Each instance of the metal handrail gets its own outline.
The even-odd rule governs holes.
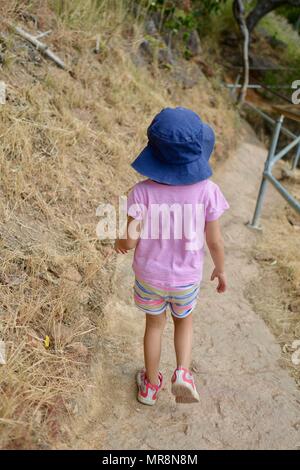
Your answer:
[[[272,173],[272,169],[275,163],[285,155],[294,147],[298,145],[297,152],[293,163],[292,168],[296,168],[300,155],[300,136],[296,137],[293,141],[276,154],[275,153],[282,128],[282,125],[284,118],[282,114],[277,120],[267,158],[265,164],[256,204],[252,221],[247,224],[248,227],[254,229],[261,229],[259,222],[266,190],[268,180],[274,187],[284,198],[293,209],[300,213],[300,202],[295,199],[279,182]]]
[[[267,158],[265,162],[264,169],[252,221],[247,224],[248,227],[254,229],[261,229],[259,222],[268,180],[274,187],[289,204],[294,209],[300,214],[300,202],[295,199],[281,183],[276,179],[272,173],[272,167],[292,149],[297,146],[297,150],[293,159],[291,169],[296,170],[300,157],[300,136],[298,136],[285,127],[283,125],[284,115],[281,115],[276,121],[267,114],[249,102],[242,103],[256,112],[268,122],[275,126]],[[276,150],[280,136],[280,132],[293,140],[276,154]],[[254,84],[249,87],[261,87],[266,89],[275,95],[285,100],[291,102],[286,97],[271,90],[267,86],[260,84]],[[234,96],[237,88],[239,87],[240,74],[239,74],[235,83],[236,84],[225,84],[225,86],[232,89],[231,95]]]
[[[271,167],[285,155],[293,148],[300,143],[300,136],[299,136],[292,142],[286,146],[277,154],[272,158],[270,165]]]
[[[276,120],[275,120],[258,108],[251,103],[250,104],[247,100],[243,103],[245,104],[249,107],[255,111],[260,115],[267,121],[274,125],[276,124]],[[281,131],[284,134],[289,137],[293,138],[297,138],[297,135],[292,132],[288,129],[286,127],[282,126]]]

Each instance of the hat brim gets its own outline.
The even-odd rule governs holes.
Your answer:
[[[164,161],[157,155],[154,148],[149,143],[138,156],[131,165],[136,171],[145,176],[160,183],[163,183],[171,185],[192,184],[206,179],[212,176],[212,170],[208,162],[213,150],[214,144],[214,134],[210,126],[203,123],[203,143],[202,152],[198,159],[188,163],[178,165]]]
[[[192,184],[209,178],[212,174],[211,168],[207,160],[202,157],[195,161],[182,165],[169,164],[160,160],[160,159],[156,157],[151,147],[148,144],[142,151],[131,165],[137,172],[157,182],[171,185]]]

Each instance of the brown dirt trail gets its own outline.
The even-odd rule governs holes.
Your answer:
[[[197,307],[194,313],[194,329],[193,368],[201,398],[199,404],[187,405],[176,405],[170,391],[170,380],[175,364],[175,355],[173,349],[173,326],[169,313],[164,338],[161,367],[165,378],[165,386],[155,407],[146,407],[136,402],[135,373],[142,364],[142,342],[144,323],[143,314],[135,308],[132,298],[133,275],[131,269],[132,256],[119,256],[114,277],[115,290],[106,307],[107,330],[94,364],[95,376],[99,370],[101,377],[96,383],[88,399],[88,413],[80,416],[81,425],[77,430],[74,446],[78,448],[129,449],[297,449],[300,445],[300,394],[294,381],[287,371],[280,366],[280,347],[264,322],[253,310],[244,293],[246,284],[258,274],[258,267],[250,254],[260,234],[249,230],[244,224],[252,216],[266,151],[249,128],[243,130],[243,142],[232,157],[217,169],[213,178],[221,187],[232,208],[221,218],[227,254],[228,293],[222,295],[216,294],[215,287],[209,280],[212,264],[207,254],[205,272]],[[264,215],[271,214],[273,205],[284,203],[270,187],[264,209]]]

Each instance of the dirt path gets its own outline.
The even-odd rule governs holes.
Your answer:
[[[300,394],[288,372],[279,366],[280,349],[264,322],[260,319],[244,296],[245,285],[257,274],[257,266],[250,256],[250,250],[254,245],[259,234],[250,231],[244,224],[252,214],[266,152],[248,129],[243,143],[235,154],[215,173],[214,180],[220,184],[231,206],[231,210],[223,216],[222,223],[227,252],[227,268],[230,289],[224,296],[217,295],[209,279],[211,263],[207,255],[205,274],[197,309],[194,314],[194,335],[193,366],[201,397],[200,403],[193,405],[176,405],[170,391],[170,379],[175,363],[172,341],[172,321],[169,314],[164,339],[161,368],[165,377],[165,386],[155,407],[145,407],[136,401],[135,373],[142,364],[142,340],[144,321],[142,314],[134,307],[131,292],[133,277],[131,270],[131,256],[119,256],[115,280],[115,294],[110,300],[106,310],[109,327],[99,355],[103,379],[92,393],[90,413],[84,433],[79,433],[76,447],[87,448],[125,449],[295,449],[300,447]],[[270,212],[274,204],[283,202],[270,188],[265,210]]]

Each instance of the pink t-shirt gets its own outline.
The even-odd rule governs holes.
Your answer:
[[[136,184],[129,193],[127,203],[127,213],[132,217],[143,222],[141,236],[135,249],[133,264],[133,269],[137,277],[155,286],[177,286],[200,282],[202,277],[204,254],[204,236],[205,222],[218,219],[225,210],[229,208],[229,205],[217,184],[208,179],[194,184],[186,185],[164,185],[148,179]]]

